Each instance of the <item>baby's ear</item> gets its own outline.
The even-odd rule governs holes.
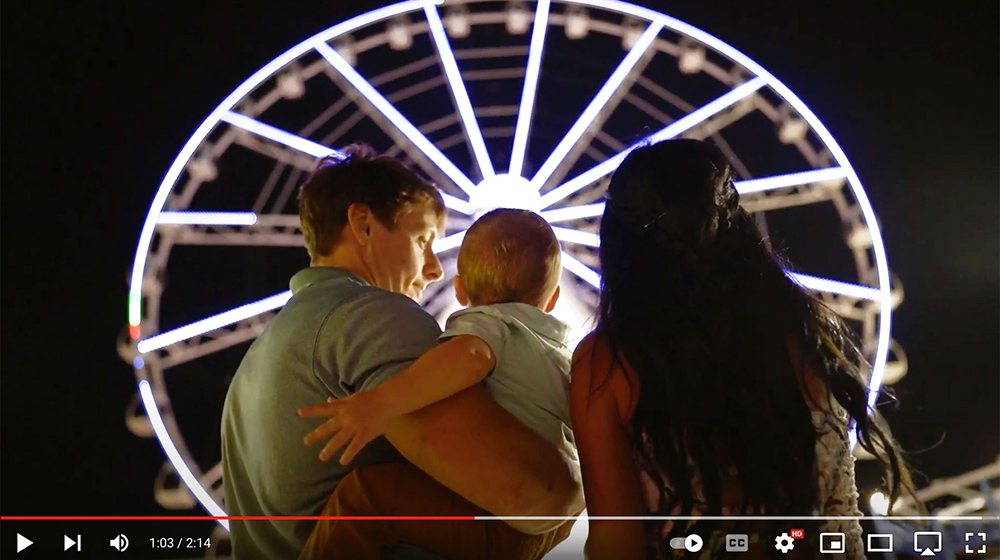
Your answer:
[[[463,282],[460,275],[456,274],[453,280],[453,284],[457,301],[460,305],[468,307],[469,303],[469,298]]]
[[[544,312],[550,313],[554,308],[559,298],[560,294],[560,287],[558,284],[545,306]]]

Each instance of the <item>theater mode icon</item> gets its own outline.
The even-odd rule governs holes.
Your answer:
[[[937,553],[942,551],[942,535],[940,532],[926,531],[913,532],[914,540],[914,551],[923,556],[933,557]]]
[[[893,534],[876,534],[872,533],[867,535],[867,552],[889,552],[889,553],[893,552]]]

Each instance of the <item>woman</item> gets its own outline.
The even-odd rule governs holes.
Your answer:
[[[877,412],[866,407],[865,363],[841,321],[788,278],[781,263],[763,240],[750,215],[740,207],[729,163],[716,148],[695,140],[674,140],[635,149],[612,177],[600,232],[603,281],[598,326],[575,351],[571,387],[571,415],[582,467],[589,516],[669,515],[674,516],[860,516],[847,430],[852,420],[861,446],[875,454],[886,469],[893,499],[911,483],[898,447]],[[716,520],[695,522],[591,520],[586,550],[589,560],[669,557],[685,551],[670,548],[670,539],[698,533],[704,541],[701,558],[725,555],[725,533],[750,533],[750,552],[739,557],[812,557],[818,554],[818,532],[845,532],[847,558],[864,558],[860,524],[856,520],[812,522]],[[775,537],[792,529],[805,529],[806,540],[795,540],[797,549],[786,555],[775,550]]]

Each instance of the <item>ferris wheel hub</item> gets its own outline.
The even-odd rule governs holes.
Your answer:
[[[524,209],[536,212],[541,211],[541,194],[531,184],[529,180],[520,176],[507,174],[499,174],[485,179],[477,185],[470,197],[470,203],[476,210],[475,214],[476,218],[492,210],[499,208],[509,208]]]

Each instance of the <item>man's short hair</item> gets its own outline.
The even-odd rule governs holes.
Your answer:
[[[560,245],[551,227],[541,216],[527,210],[509,209],[497,209],[482,216],[468,229],[460,249],[457,267],[470,301],[477,305],[517,302],[539,305],[546,303],[540,300],[558,283],[560,273]]]
[[[323,158],[301,187],[298,198],[300,205],[299,215],[307,249],[311,258],[330,254],[338,242],[347,220],[347,209],[353,204],[359,203],[367,206],[381,223],[391,230],[395,227],[398,215],[406,206],[417,203],[428,203],[438,216],[444,216],[445,210],[442,196],[433,184],[391,157],[377,154],[371,147],[363,144],[354,144],[341,151],[347,157],[331,156]]]

